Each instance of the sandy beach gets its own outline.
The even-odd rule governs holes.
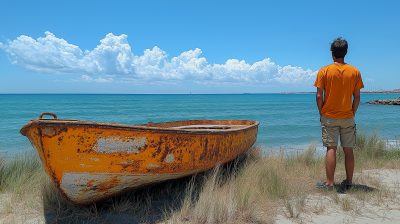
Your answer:
[[[375,169],[373,170],[367,170],[362,173],[355,174],[355,178],[361,180],[365,183],[370,183],[369,187],[379,190],[388,197],[383,199],[380,194],[373,195],[372,198],[361,198],[356,194],[337,193],[309,195],[307,196],[303,212],[297,217],[288,218],[289,215],[286,208],[282,206],[282,214],[278,215],[276,222],[278,224],[305,223],[358,223],[362,224],[373,223],[400,223],[400,170],[394,169]]]

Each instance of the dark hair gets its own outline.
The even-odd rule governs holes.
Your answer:
[[[347,41],[346,40],[342,40],[340,36],[339,38],[335,39],[331,45],[331,51],[332,51],[335,58],[344,58],[347,53],[348,45]]]

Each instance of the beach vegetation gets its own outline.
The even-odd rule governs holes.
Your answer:
[[[358,187],[347,190],[341,189],[338,183],[335,191],[323,191],[316,189],[315,183],[325,181],[325,164],[324,157],[316,155],[317,143],[312,143],[305,149],[300,149],[296,152],[289,153],[284,150],[271,150],[256,146],[229,163],[217,166],[207,172],[171,181],[129,192],[102,202],[86,206],[76,206],[66,201],[58,191],[46,173],[36,152],[28,151],[17,155],[11,159],[0,159],[0,218],[0,222],[39,220],[48,223],[117,223],[121,222],[140,223],[274,223],[278,216],[303,222],[304,214],[322,214],[332,205],[345,212],[352,212],[356,215],[361,214],[366,202],[381,205],[388,200],[399,203],[395,192],[381,184],[380,180],[364,172],[373,169],[400,169],[400,150],[398,146],[390,145],[375,132],[369,133],[361,131],[358,135],[354,152],[356,160],[354,182]],[[343,150],[337,149],[336,184],[345,179],[344,156]],[[344,191],[345,195],[339,195],[337,191]],[[324,203],[326,200],[334,202],[330,204]]]

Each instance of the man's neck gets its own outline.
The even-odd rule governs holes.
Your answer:
[[[334,63],[343,63],[344,65],[345,61],[344,63],[344,58],[334,58],[333,61],[334,59]]]

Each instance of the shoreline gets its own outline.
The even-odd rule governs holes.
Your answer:
[[[361,94],[400,94],[400,92],[361,92]]]

